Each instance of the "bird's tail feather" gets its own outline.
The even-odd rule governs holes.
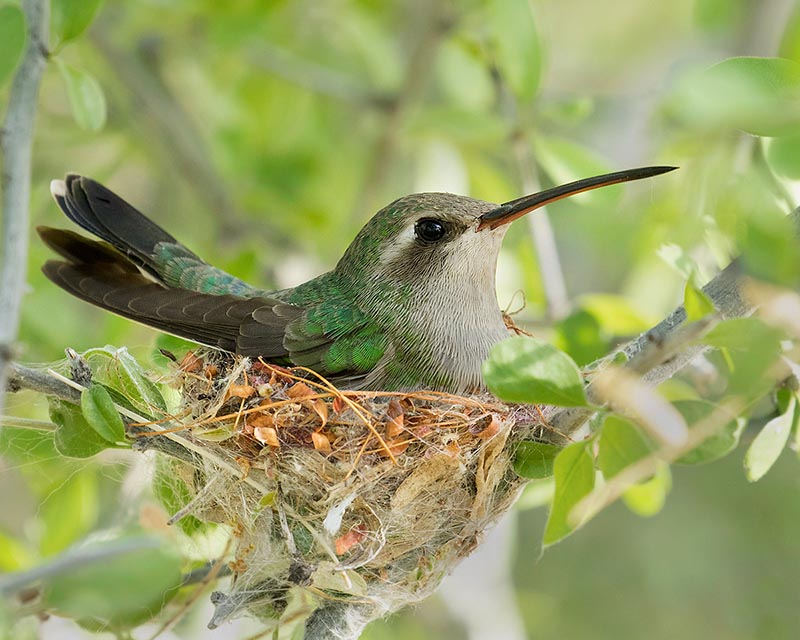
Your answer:
[[[166,285],[205,293],[234,294],[244,297],[263,295],[264,291],[255,288],[227,273],[208,264],[130,204],[110,190],[92,179],[69,173],[64,180],[51,181],[51,193],[62,211],[74,222],[110,245],[129,261]],[[63,253],[71,246],[80,246],[82,251],[87,251],[88,244],[77,244],[78,235],[57,234],[51,229],[49,238],[42,238],[54,249],[66,257],[74,257]],[[102,243],[95,243],[95,255],[99,260],[104,252]],[[82,262],[90,262],[85,255],[81,255]]]
[[[287,354],[283,341],[286,324],[301,313],[302,309],[266,297],[243,297],[231,294],[210,294],[184,288],[171,287],[153,280],[140,270],[124,255],[104,242],[92,240],[70,231],[39,226],[38,231],[44,242],[66,260],[49,260],[42,269],[47,278],[70,294],[91,304],[146,325],[193,341],[249,356],[281,357]]]
[[[179,246],[186,255],[200,262],[204,262],[184,247],[173,237],[127,202],[105,187],[92,179],[69,173],[64,180],[51,181],[51,193],[63,212],[74,222],[84,229],[110,244],[137,265],[145,269],[159,279],[163,279],[162,266],[155,260],[159,245],[167,244]]]

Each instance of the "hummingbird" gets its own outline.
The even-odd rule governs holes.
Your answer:
[[[118,195],[92,179],[73,174],[51,182],[51,194],[67,217],[98,240],[64,229],[38,227],[41,239],[63,259],[47,261],[42,270],[53,283],[80,299],[127,318],[203,345],[281,365],[308,367],[342,388],[381,390],[433,389],[457,394],[485,390],[480,367],[494,345],[511,335],[495,297],[495,275],[501,242],[511,222],[544,205],[594,188],[661,175],[677,167],[654,166],[631,169],[578,180],[500,204],[448,193],[418,193],[399,198],[375,214],[359,232],[332,270],[290,289],[268,290],[254,287],[203,260]]]

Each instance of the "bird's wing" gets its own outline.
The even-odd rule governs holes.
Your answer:
[[[69,231],[42,227],[37,230],[45,243],[65,259],[47,262],[42,269],[50,280],[76,297],[128,318],[181,337],[243,355],[275,360],[310,368],[338,383],[353,383],[373,369],[385,351],[387,337],[371,319],[352,304],[351,296],[344,295],[338,284],[323,276],[292,290],[270,293],[255,288],[208,264],[124,200],[92,179],[70,174],[62,181],[54,181],[50,188],[59,206],[71,220],[103,241],[95,241]]]
[[[180,337],[242,355],[307,367],[340,384],[350,384],[367,374],[384,354],[385,336],[374,322],[324,279],[306,285],[294,300],[285,294],[281,297],[202,293],[192,289],[168,286],[147,276],[138,266],[109,244],[92,240],[71,231],[41,227],[37,230],[44,242],[65,259],[48,261],[43,268],[45,275],[57,285],[78,298],[122,316]]]
[[[177,287],[169,287],[148,277],[116,249],[105,243],[91,240],[69,231],[39,227],[39,232],[44,241],[66,260],[49,260],[42,269],[50,280],[74,296],[122,316],[181,337],[243,355],[275,359],[289,355],[282,342],[287,324],[304,313],[302,308],[265,296],[243,297],[229,294],[223,295],[210,294]]]
[[[334,297],[308,308],[287,324],[284,345],[288,350],[290,359],[295,365],[307,367],[335,381],[345,380],[349,383],[365,375],[375,367],[385,352],[387,343],[387,335],[371,318],[362,312],[347,299],[338,299]]]

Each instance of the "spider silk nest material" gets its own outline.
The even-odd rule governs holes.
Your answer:
[[[409,393],[341,391],[309,370],[284,368],[208,349],[188,353],[179,366],[174,381],[182,397],[181,426],[185,426],[195,444],[192,463],[172,458],[163,461],[183,505],[171,521],[189,517],[230,526],[233,535],[230,592],[212,594],[216,609],[210,628],[237,613],[248,612],[274,624],[282,624],[333,608],[347,612],[347,626],[358,626],[428,596],[447,573],[476,547],[484,530],[511,506],[524,482],[512,469],[514,447],[521,439],[540,439],[545,426],[536,407],[503,404],[487,394],[464,397],[428,391]]]

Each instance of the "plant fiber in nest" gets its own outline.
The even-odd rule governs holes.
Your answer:
[[[173,383],[181,390],[181,422],[193,443],[192,463],[171,458],[162,466],[184,502],[172,521],[190,518],[229,525],[233,534],[230,593],[212,595],[217,610],[208,626],[214,627],[231,616],[246,611],[283,630],[305,621],[307,638],[355,637],[368,622],[428,596],[448,572],[474,549],[486,528],[511,507],[525,481],[513,472],[512,461],[516,442],[540,438],[544,427],[537,408],[506,405],[487,395],[465,397],[426,391],[411,393],[341,391],[309,370],[287,369],[210,350],[190,352],[180,364]]]

